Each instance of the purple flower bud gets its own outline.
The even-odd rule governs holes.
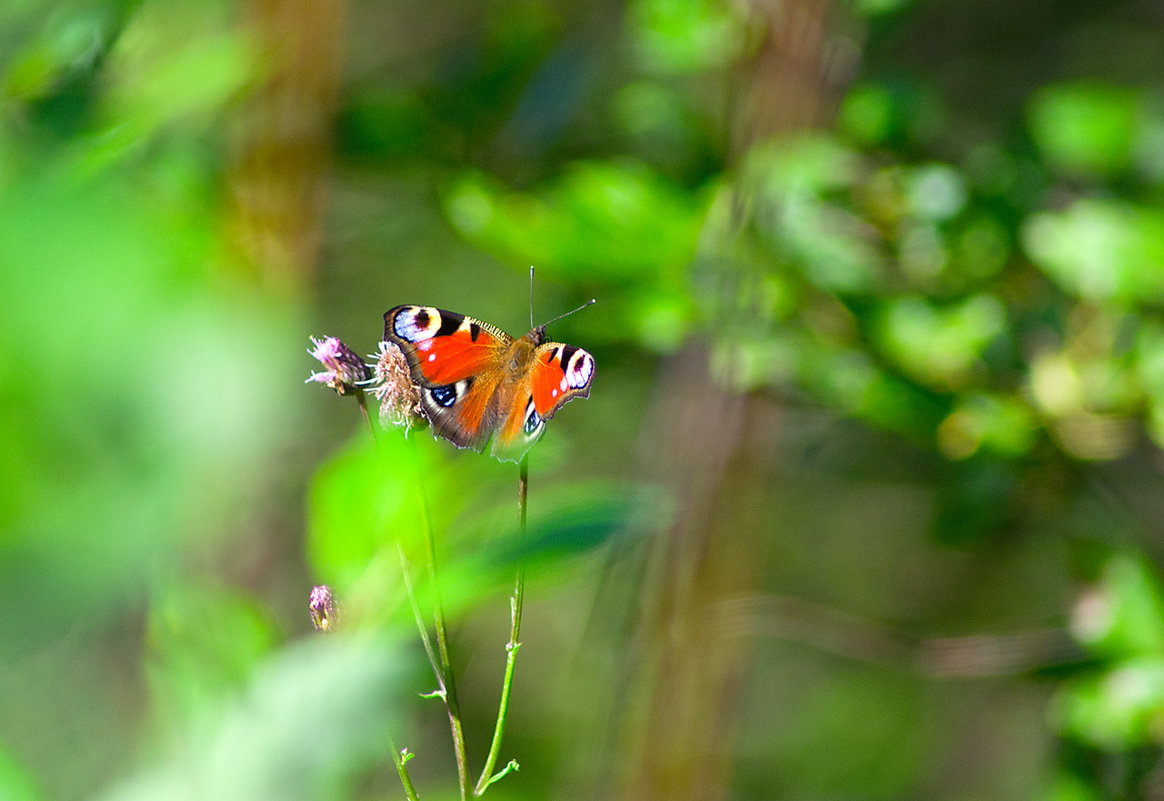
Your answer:
[[[331,589],[328,585],[318,585],[313,588],[310,595],[309,606],[311,621],[315,629],[321,632],[331,632],[338,623],[339,613],[338,604]]]
[[[358,392],[358,383],[369,378],[368,366],[349,348],[337,337],[326,337],[322,339],[311,338],[314,349],[307,351],[324,365],[325,371],[312,374],[304,383],[317,382],[325,384],[341,395]]]

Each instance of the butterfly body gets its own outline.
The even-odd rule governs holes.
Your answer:
[[[469,317],[431,307],[406,305],[393,308],[385,314],[384,340],[394,342],[407,357],[413,382],[421,388],[421,406],[435,433],[461,447],[482,451],[491,441],[495,457],[516,460],[544,431],[545,423],[564,403],[576,397],[587,397],[594,373],[594,358],[582,348],[546,341],[545,326],[538,326],[517,340],[497,328]]]

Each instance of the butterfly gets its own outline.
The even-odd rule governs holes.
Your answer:
[[[499,459],[517,461],[544,432],[545,424],[565,402],[578,397],[588,397],[596,366],[591,353],[571,345],[546,341],[545,325],[537,326],[517,340],[500,329],[467,316],[427,306],[400,305],[385,313],[384,339],[397,345],[407,358],[413,383],[420,388],[421,406],[435,433],[460,447],[481,451],[492,441],[492,454]]]

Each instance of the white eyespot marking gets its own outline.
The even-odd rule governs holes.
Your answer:
[[[439,329],[441,324],[441,314],[435,307],[405,307],[396,316],[394,323],[395,334],[408,342],[417,342],[433,337]]]
[[[559,394],[559,389],[556,388],[552,390],[551,395],[552,397],[556,398]]]
[[[594,370],[594,360],[586,351],[578,350],[573,355],[565,372],[565,380],[570,388],[579,389],[585,387],[592,378]]]
[[[437,357],[435,353],[431,353],[428,357],[427,361],[431,362],[435,361]]]

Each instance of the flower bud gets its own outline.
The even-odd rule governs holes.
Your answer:
[[[309,611],[312,624],[317,631],[324,632],[331,632],[338,623],[339,613],[338,604],[331,589],[328,585],[319,585],[312,588],[309,600]]]
[[[313,350],[307,351],[324,365],[325,370],[311,375],[304,383],[317,382],[325,384],[341,395],[350,394],[359,391],[358,383],[369,378],[368,366],[349,348],[337,337],[327,337],[320,339],[312,338]]]

